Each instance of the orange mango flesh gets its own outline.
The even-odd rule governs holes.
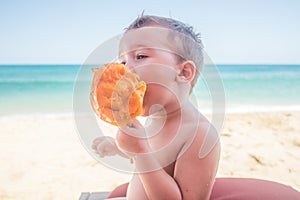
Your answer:
[[[125,126],[142,113],[143,99],[146,90],[146,86],[145,82],[139,80],[139,76],[137,74],[130,72],[128,68],[121,64],[117,63],[110,63],[93,70],[94,74],[90,94],[90,98],[93,110],[99,116],[101,120],[105,121],[113,125],[120,126]]]

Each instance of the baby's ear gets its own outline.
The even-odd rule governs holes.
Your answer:
[[[196,71],[196,67],[193,61],[184,61],[184,62],[180,64],[180,72],[177,76],[177,81],[182,82],[191,82],[194,78]]]

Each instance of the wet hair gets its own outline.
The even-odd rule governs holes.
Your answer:
[[[203,67],[203,46],[202,42],[200,38],[200,33],[195,32],[193,27],[186,24],[177,20],[170,18],[148,15],[143,15],[143,14],[136,19],[126,28],[126,32],[133,29],[137,29],[143,27],[154,26],[158,26],[166,28],[180,33],[182,34],[178,34],[180,38],[181,44],[177,46],[184,48],[179,52],[182,52],[180,56],[185,60],[189,60],[193,61],[196,66],[196,71],[195,76],[191,83],[192,89],[196,83],[201,71]]]

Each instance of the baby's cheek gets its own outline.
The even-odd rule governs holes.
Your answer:
[[[146,65],[145,65],[137,67],[136,71],[139,76],[140,76],[141,80],[145,81],[148,84],[146,85],[155,84],[160,85],[165,87],[169,87],[176,79],[176,76],[177,74],[173,67],[160,64],[148,64]]]
[[[155,83],[152,83],[147,85],[147,88],[144,99],[144,103],[148,105],[149,106],[151,106],[155,104],[162,105],[162,106],[166,104],[170,98],[171,95],[172,97],[173,92],[171,88],[172,87],[167,87],[167,86]]]

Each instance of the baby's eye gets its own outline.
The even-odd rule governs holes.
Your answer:
[[[124,61],[120,62],[121,64],[126,65],[126,63],[127,62]]]
[[[136,58],[137,60],[145,58],[149,57],[148,56],[141,54],[137,55]]]

